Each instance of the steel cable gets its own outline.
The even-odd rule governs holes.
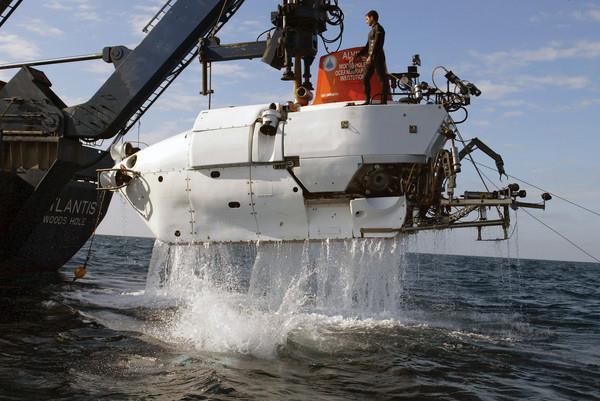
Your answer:
[[[598,263],[600,263],[600,259],[597,258],[580,246],[560,232],[549,225],[534,215],[525,208],[521,209],[528,215],[548,229],[566,241],[574,247]],[[486,174],[482,172],[483,176],[497,189],[500,189],[496,183],[489,178]],[[474,162],[488,168],[494,169],[490,167],[477,162]]]
[[[553,196],[581,209],[586,211],[599,217],[600,217],[600,213],[590,209],[586,207],[575,202],[565,198],[550,191],[548,191],[533,184],[524,180],[509,174],[507,176],[516,180],[526,185],[528,185],[543,192],[547,192]],[[479,165],[486,168],[491,170],[496,171],[496,169],[492,167],[479,162],[475,162]]]

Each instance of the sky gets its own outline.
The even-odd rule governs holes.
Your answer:
[[[427,0],[414,3],[392,0],[339,0],[346,16],[342,48],[365,45],[368,28],[364,23],[364,14],[370,9],[378,10],[387,33],[385,48],[389,71],[404,71],[413,54],[420,54],[422,80],[431,82],[431,70],[442,64],[481,88],[483,95],[473,100],[468,121],[460,126],[464,138],[478,137],[504,156],[506,172],[600,213],[600,1],[534,0],[467,0],[451,2]],[[0,31],[0,63],[97,53],[105,46],[124,45],[133,48],[145,37],[141,29],[164,2],[159,0],[44,0],[25,0]],[[411,240],[411,251],[583,261],[592,259],[520,210],[516,215],[517,227],[511,240],[505,243],[477,242],[475,232],[471,230],[419,235]],[[129,138],[151,144],[190,128],[198,112],[207,108],[208,99],[200,95],[201,79],[199,63],[192,63],[129,134]],[[213,108],[288,100],[292,97],[290,84],[279,80],[281,73],[256,60],[217,64],[213,68]],[[530,213],[600,259],[600,217],[555,198],[545,210]],[[82,63],[40,67],[52,81],[55,92],[69,105],[82,103],[92,96],[112,71],[112,66],[101,61],[90,61]],[[270,26],[270,14],[279,2],[275,0],[248,0],[218,35],[223,43],[251,41]],[[115,197],[98,233],[118,235],[151,236],[141,220],[122,199]],[[463,170],[472,170],[459,177],[459,188],[478,189],[482,186],[473,170],[464,164]],[[540,191],[526,187],[532,201],[539,201]],[[17,71],[0,71],[0,79],[6,81]],[[493,165],[485,156],[475,155],[476,161]],[[496,173],[483,170],[491,179]],[[320,56],[325,53],[321,43]]]

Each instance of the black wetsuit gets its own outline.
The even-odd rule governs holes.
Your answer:
[[[376,73],[382,85],[381,91],[375,94],[375,98],[380,98],[383,103],[387,103],[389,92],[389,82],[386,64],[385,54],[383,49],[385,40],[385,30],[378,22],[373,25],[368,37],[368,41],[366,45],[358,54],[358,56],[366,56],[371,58],[371,63],[366,64],[363,79],[363,84],[365,93],[366,101],[369,102],[371,98],[371,85],[370,83],[373,73]]]

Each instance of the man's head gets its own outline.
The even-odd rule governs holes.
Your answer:
[[[379,15],[377,11],[373,10],[370,10],[365,16],[365,20],[368,25],[371,26],[372,26],[377,23],[379,19]]]

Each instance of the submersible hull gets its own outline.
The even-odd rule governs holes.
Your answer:
[[[432,196],[429,172],[432,164],[446,140],[439,131],[449,124],[449,116],[443,108],[436,104],[416,105],[393,104],[355,107],[344,102],[290,109],[285,105],[258,105],[202,111],[192,129],[144,149],[122,160],[111,173],[103,176],[101,183],[108,188],[117,186],[124,171],[131,173],[128,185],[120,190],[159,240],[168,243],[263,241],[293,241],[379,237],[395,237],[412,217],[416,206]]]

